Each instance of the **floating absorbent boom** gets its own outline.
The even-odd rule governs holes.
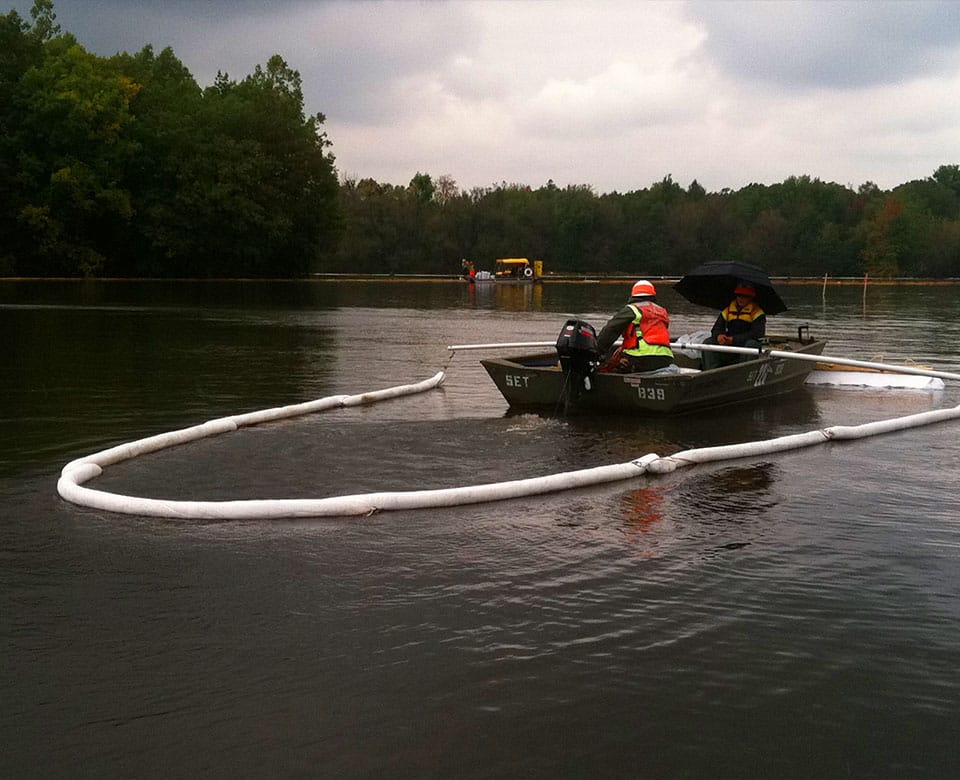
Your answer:
[[[628,462],[506,482],[443,489],[373,493],[314,499],[273,499],[222,501],[179,501],[120,495],[84,487],[84,483],[100,475],[106,466],[155,451],[252,425],[321,411],[377,402],[438,388],[444,380],[443,371],[423,382],[350,396],[333,396],[310,402],[214,420],[199,425],[123,444],[70,462],[63,469],[56,488],[63,499],[82,506],[125,514],[170,518],[226,520],[365,515],[382,510],[422,509],[480,503],[547,493],[631,479],[646,474],[667,473],[684,466],[760,455],[810,446],[835,439],[855,439],[960,418],[960,406],[855,426],[838,426],[769,440],[683,451],[664,458],[651,453]],[[569,372],[588,380],[593,360],[590,356],[591,330],[572,320],[569,333],[566,326],[560,336],[569,344]]]

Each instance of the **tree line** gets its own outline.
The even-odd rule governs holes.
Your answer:
[[[60,34],[51,0],[35,0],[30,24],[13,11],[0,18],[0,273],[37,276],[72,275],[195,277],[228,276],[300,276],[309,272],[318,255],[337,234],[338,181],[321,114],[305,116],[300,75],[276,55],[241,81],[220,73],[212,86],[202,89],[169,47],[156,55],[150,46],[137,53],[103,58],[87,52],[71,34]]]
[[[597,194],[588,186],[557,187],[552,181],[537,189],[512,183],[460,193],[451,179],[419,174],[404,188],[368,179],[343,182],[339,191],[345,229],[334,251],[320,257],[319,269],[334,272],[454,272],[462,256],[481,269],[492,269],[495,257],[524,256],[543,259],[547,273],[678,275],[707,260],[736,260],[758,266],[777,276],[943,277],[960,276],[960,166],[940,166],[930,178],[906,183],[886,192],[869,182],[855,189],[798,175],[774,185],[751,184],[739,190],[708,193],[695,181],[684,189],[669,176],[647,188],[623,193]]]
[[[488,270],[498,256],[542,258],[548,273],[678,275],[709,259],[740,260],[782,276],[960,277],[960,165],[942,165],[929,177],[884,190],[869,182],[854,188],[797,175],[777,184],[708,193],[696,180],[684,188],[669,176],[643,189],[597,194],[590,185],[532,187],[511,182],[462,191],[451,177],[417,173],[407,185],[382,184],[370,178],[339,180],[323,114],[305,115],[301,77],[278,54],[240,81],[220,73],[212,86],[201,88],[170,48],[104,57],[93,55],[57,26],[52,0],[35,0],[29,23],[13,11],[0,18],[0,276],[301,277],[315,272],[457,274],[463,257]]]

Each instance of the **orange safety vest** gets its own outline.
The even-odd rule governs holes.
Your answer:
[[[655,303],[649,301],[641,304],[627,304],[636,313],[633,322],[628,325],[623,334],[622,351],[627,354],[637,356],[656,354],[672,355],[669,345],[670,341],[669,332],[669,316],[667,310]]]

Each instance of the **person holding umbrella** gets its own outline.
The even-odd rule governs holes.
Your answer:
[[[761,340],[765,337],[766,313],[756,301],[756,288],[747,281],[739,281],[734,290],[734,298],[720,313],[711,331],[711,336],[705,343],[727,346],[750,347],[761,348]],[[749,355],[704,351],[701,356],[702,368],[706,370],[752,359]]]

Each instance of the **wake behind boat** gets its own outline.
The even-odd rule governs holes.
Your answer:
[[[599,369],[593,328],[586,323],[573,320],[566,323],[554,350],[480,361],[509,405],[515,408],[534,408],[595,413],[623,413],[647,415],[680,414],[702,409],[755,400],[790,392],[802,386],[816,363],[771,355],[771,351],[821,355],[827,342],[807,337],[802,330],[795,336],[769,336],[755,359],[707,370],[700,370],[700,359],[675,351],[676,365],[648,373],[612,373]]]

